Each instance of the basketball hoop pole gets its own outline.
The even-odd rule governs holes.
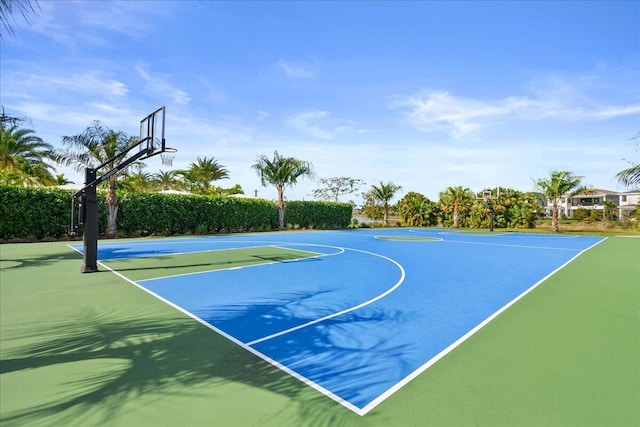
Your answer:
[[[98,272],[97,261],[98,231],[98,207],[96,186],[89,185],[97,179],[97,169],[87,168],[85,172],[85,184],[88,185],[85,189],[83,196],[85,213],[86,215],[84,227],[83,242],[83,264],[81,270],[82,273]]]
[[[489,210],[489,224],[490,232],[494,232],[494,205],[491,199],[489,199],[491,198],[487,199],[487,203]]]
[[[98,229],[98,217],[97,186],[102,182],[124,169],[132,163],[149,154],[149,149],[139,152],[124,161],[100,177],[97,177],[97,171],[115,159],[122,157],[122,153],[106,162],[96,168],[87,168],[85,171],[85,187],[80,190],[72,196],[73,198],[81,196],[85,214],[84,223],[83,246],[83,264],[81,270],[82,273],[90,273],[98,271],[97,263]],[[125,154],[132,149],[130,148]]]

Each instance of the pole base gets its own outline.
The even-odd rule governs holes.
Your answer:
[[[90,273],[97,272],[99,271],[97,265],[95,266],[89,265],[85,265],[83,264],[80,270],[81,273]]]

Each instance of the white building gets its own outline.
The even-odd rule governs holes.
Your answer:
[[[572,218],[575,211],[579,209],[594,210],[602,211],[605,207],[605,202],[610,202],[616,205],[617,213],[617,218],[624,218],[639,208],[640,202],[640,190],[635,190],[623,192],[619,192],[601,189],[594,189],[587,193],[573,196],[570,200],[567,196],[561,198],[558,207],[559,213],[564,213],[566,217]],[[552,201],[548,198],[545,209],[546,213],[550,217],[552,209]]]

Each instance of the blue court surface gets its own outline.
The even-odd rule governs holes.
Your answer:
[[[373,230],[309,231],[215,236],[137,241],[99,242],[99,258],[102,268],[109,268],[110,261],[129,259],[128,271],[114,272],[194,318],[362,416],[429,367],[557,270],[603,239],[599,237],[511,233],[469,233],[432,229],[377,229]],[[269,246],[312,253],[307,258],[133,281],[126,276],[135,267],[135,258],[208,252],[213,259],[220,250]]]

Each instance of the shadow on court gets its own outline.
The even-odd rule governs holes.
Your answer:
[[[6,354],[2,361],[0,373],[46,372],[46,368],[62,369],[66,366],[78,366],[78,362],[91,364],[87,375],[75,377],[71,374],[66,382],[66,393],[56,393],[55,398],[20,410],[2,411],[2,425],[29,425],[46,420],[50,425],[74,423],[87,417],[97,424],[118,418],[125,404],[143,395],[183,394],[188,397],[197,387],[234,382],[241,383],[285,396],[299,408],[300,419],[305,426],[329,425],[340,421],[340,417],[353,418],[355,415],[285,373],[244,350],[214,332],[187,318],[162,319],[158,322],[133,318],[122,320],[111,320],[104,315],[91,312],[70,322],[51,324],[50,328],[43,330],[40,324],[22,330],[34,344],[18,347]],[[316,336],[318,346],[328,345],[328,338],[321,333]],[[381,320],[387,315],[380,313],[376,316]]]
[[[72,260],[81,260],[83,256],[75,252],[67,251],[54,254],[46,254],[21,258],[10,258],[0,257],[0,264],[3,270],[7,270],[20,268],[39,267],[46,267],[61,261]]]

